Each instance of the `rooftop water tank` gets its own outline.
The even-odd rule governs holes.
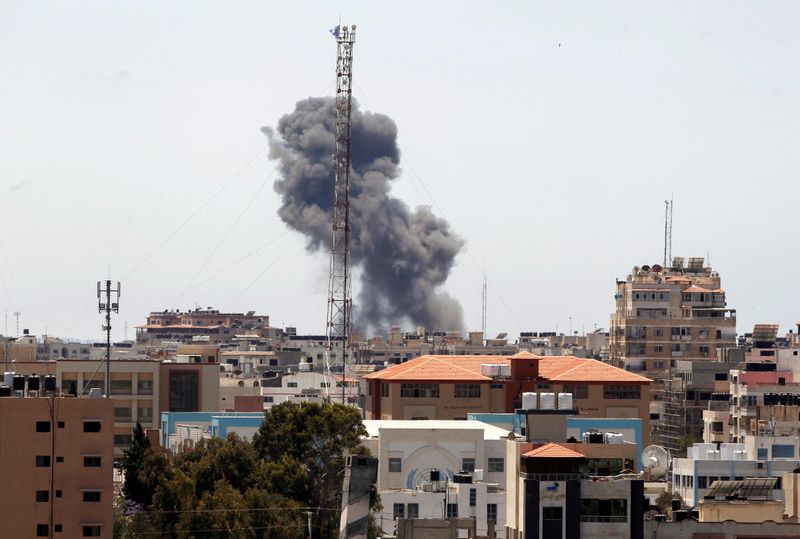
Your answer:
[[[14,391],[24,391],[26,383],[26,376],[19,374],[13,377],[13,387]]]
[[[28,390],[31,391],[38,391],[40,387],[40,378],[39,376],[34,374],[29,377],[28,382]]]
[[[101,398],[102,396],[102,391],[100,388],[94,387],[89,389],[89,397],[92,398]]]
[[[548,392],[550,393],[540,393],[540,409],[545,410],[556,410],[556,397],[555,393]]]
[[[48,375],[44,377],[44,391],[56,391],[56,377],[53,375]]]
[[[7,372],[4,372],[3,380],[3,384],[9,387],[13,386],[13,381],[14,375],[17,373],[13,372],[5,371]]]
[[[573,397],[572,393],[558,393],[558,410],[573,410]]]
[[[12,394],[12,390],[10,386],[4,385],[0,385],[0,397],[10,397]]]
[[[609,444],[622,444],[624,441],[624,436],[620,433],[616,433],[610,432],[605,434],[606,438],[605,441]]]
[[[298,364],[298,368],[300,372],[310,372],[311,368],[311,364],[303,362],[302,362]]]
[[[531,392],[524,392],[522,395],[522,408],[525,410],[533,410],[537,409],[538,405],[537,393]]]
[[[510,364],[500,364],[500,376],[503,377],[510,377]]]

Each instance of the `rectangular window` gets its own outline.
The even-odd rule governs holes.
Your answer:
[[[48,535],[48,524],[37,524],[36,527],[36,536],[39,537],[47,537]]]
[[[83,491],[83,502],[101,502],[101,491]]]
[[[611,400],[637,400],[641,398],[641,388],[639,385],[631,384],[614,384],[612,385],[604,385],[604,399]]]
[[[402,472],[402,458],[396,458],[390,457],[388,462],[389,466],[389,472]]]
[[[409,383],[403,383],[401,386],[401,398],[439,398],[439,384]]]
[[[130,379],[120,380],[115,380],[113,375],[111,381],[111,386],[110,390],[112,395],[128,395],[132,394],[132,382]]]
[[[768,460],[768,448],[757,448],[757,460],[762,461]]]
[[[709,479],[705,476],[698,476],[697,487],[700,488],[704,489],[708,487],[707,479]]]
[[[474,472],[475,468],[475,459],[471,457],[467,458],[462,458],[462,464],[461,469],[465,472]]]
[[[59,429],[60,428],[65,428],[65,422],[63,421],[58,421],[57,425]]]
[[[476,399],[480,398],[481,388],[480,384],[454,384],[454,398]]]
[[[772,458],[794,458],[794,445],[786,444],[772,444]]]
[[[114,446],[128,446],[132,444],[132,434],[114,434]]]
[[[51,460],[49,455],[39,455],[35,457],[36,468],[37,467],[49,467],[51,464]]]
[[[499,458],[495,457],[488,457],[488,472],[504,472],[504,458],[500,457]]]
[[[709,354],[709,346],[704,345],[700,345],[699,348],[699,352],[701,355],[702,356],[708,356]]]
[[[84,524],[82,536],[85,537],[101,537],[101,526],[85,525]]]
[[[487,504],[487,518],[488,520],[492,520],[497,521],[497,504],[495,503],[491,503]]]
[[[101,456],[84,456],[84,467],[101,467]]]
[[[387,383],[381,383],[380,387],[381,393],[381,397],[386,398],[390,397],[389,396],[389,384]]]
[[[450,519],[457,518],[458,518],[458,504],[454,503],[448,503],[447,505],[446,514],[446,518]]]
[[[128,421],[132,418],[132,412],[131,408],[127,407],[114,407],[114,413],[115,419],[119,420]]]
[[[502,389],[505,387],[503,383],[491,383],[490,386],[491,389]]]
[[[654,345],[653,350],[655,352],[663,352],[663,345]]]
[[[627,500],[623,499],[581,499],[581,522],[627,522]]]
[[[408,503],[407,506],[407,518],[412,519],[419,518],[419,503]]]
[[[169,412],[191,412],[199,410],[199,373],[196,371],[184,371],[182,372],[170,372],[169,381]]]
[[[320,384],[320,388],[330,388],[331,386],[330,382],[321,382]]]
[[[152,395],[153,391],[153,380],[149,379],[144,379],[140,378],[137,382],[137,395]]]
[[[657,336],[663,336],[663,328],[656,328],[654,331],[654,335]]]
[[[37,490],[36,493],[36,502],[48,502],[49,500],[49,491],[47,490]]]
[[[571,393],[574,400],[588,399],[588,384],[564,384],[562,387],[562,392],[567,393]]]
[[[721,421],[713,421],[711,424],[711,432],[715,434],[721,434],[724,432],[723,427],[723,422]]]
[[[296,388],[298,387],[298,383],[296,382],[287,382],[287,388]]]
[[[470,488],[469,495],[469,505],[470,507],[474,507],[476,506],[477,498],[477,489],[475,488]]]
[[[101,432],[101,421],[83,421],[83,432],[88,433],[94,433]]]
[[[562,520],[563,516],[563,508],[559,506],[551,507],[546,506],[542,508],[542,520]]]
[[[50,421],[36,421],[36,432],[42,433],[46,433],[51,431],[50,427],[51,425]]]
[[[403,503],[393,503],[393,519],[400,519],[405,518],[405,507]]]
[[[139,421],[144,422],[148,422],[152,421],[153,416],[152,411],[152,407],[148,406],[137,406],[137,417]]]
[[[63,463],[64,461],[64,457],[62,456],[56,456],[56,463]]]

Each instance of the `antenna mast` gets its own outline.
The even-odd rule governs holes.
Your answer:
[[[487,280],[486,273],[485,270],[483,275],[482,294],[482,324],[481,326],[484,340],[487,338],[486,332],[487,310]]]
[[[111,312],[119,313],[119,300],[121,287],[119,282],[116,283],[116,288],[112,288],[112,280],[97,281],[97,287],[98,309],[100,313],[105,312],[105,324],[101,327],[106,333],[106,366],[105,389],[105,397],[110,399],[110,368],[111,346]]]
[[[351,334],[351,309],[352,305],[351,292],[349,206],[349,179],[351,159],[351,108],[353,47],[355,40],[356,25],[350,27],[339,25],[332,31],[337,43],[337,88],[335,100],[335,152],[333,156],[335,177],[328,303],[326,324],[327,328],[326,370],[330,375],[330,359],[329,355],[337,341],[341,343],[342,387],[342,403],[345,403],[345,390],[346,356]]]
[[[664,241],[664,256],[663,267],[666,269],[672,260],[672,225],[673,199],[665,200],[665,218]]]

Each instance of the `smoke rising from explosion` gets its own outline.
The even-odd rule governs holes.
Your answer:
[[[360,294],[354,308],[354,318],[359,327],[382,331],[392,324],[408,322],[438,331],[463,329],[462,309],[458,301],[436,288],[445,282],[463,243],[446,221],[433,215],[428,208],[422,207],[412,211],[404,202],[390,196],[391,182],[398,177],[400,153],[396,143],[397,127],[389,116],[359,111],[354,99],[352,114],[352,138],[350,192],[351,261],[361,268]],[[261,128],[270,140],[270,158],[277,160],[281,179],[275,181],[274,189],[282,196],[282,205],[278,212],[284,222],[307,237],[309,250],[330,250],[334,176],[333,156],[334,150],[334,98],[308,98],[297,103],[294,111],[283,116],[278,123],[276,135],[271,128]]]

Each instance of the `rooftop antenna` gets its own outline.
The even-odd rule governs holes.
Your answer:
[[[673,204],[673,198],[669,200],[665,200],[665,217],[664,240],[664,254],[663,267],[668,268],[672,260],[672,226]]]
[[[16,320],[16,338],[18,339],[20,335],[19,332],[19,319],[21,314],[22,313],[18,311],[14,311],[13,314]]]
[[[119,281],[116,284],[116,288],[113,288],[111,280],[97,281],[97,287],[98,309],[100,313],[105,312],[105,323],[101,329],[106,332],[106,358],[105,397],[110,399],[110,368],[111,346],[111,312],[119,313],[119,300],[121,288]]]
[[[485,269],[483,274],[482,295],[482,322],[481,327],[484,338],[486,338],[487,324],[487,277]]]
[[[334,196],[332,227],[332,238],[326,328],[326,371],[330,376],[330,355],[337,341],[341,343],[342,387],[342,404],[345,404],[345,375],[347,368],[347,355],[352,328],[351,314],[352,310],[350,258],[349,197],[349,178],[351,162],[351,108],[353,48],[355,41],[356,26],[348,26],[339,24],[331,31],[337,43],[337,63],[336,67],[337,83],[335,106]]]

